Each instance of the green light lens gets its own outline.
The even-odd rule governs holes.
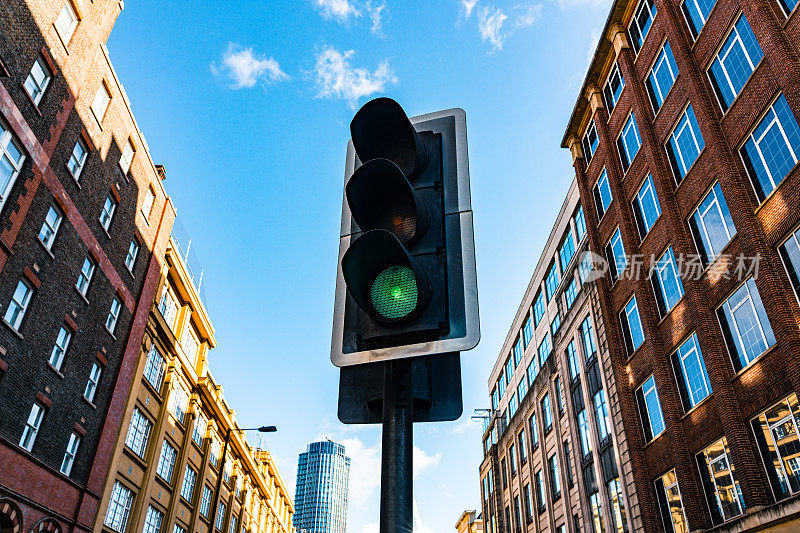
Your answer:
[[[400,319],[410,314],[417,307],[418,291],[415,277],[411,269],[404,266],[392,266],[382,271],[373,281],[370,291],[370,297],[375,310],[383,317],[389,319]]]

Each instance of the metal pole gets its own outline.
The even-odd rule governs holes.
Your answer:
[[[221,488],[222,479],[224,475],[225,458],[231,431],[228,427],[219,465],[217,479],[212,508],[212,514],[209,518],[211,523],[210,531],[214,531],[215,527],[216,517],[218,511],[218,507]]]
[[[412,431],[413,409],[411,370],[411,359],[401,359],[384,363],[384,382],[381,483],[380,533],[411,533],[413,529],[413,482],[412,457],[413,435]]]

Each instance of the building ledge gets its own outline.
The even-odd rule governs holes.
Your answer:
[[[703,533],[731,533],[767,531],[774,533],[790,533],[800,530],[800,493],[789,498],[768,506],[758,507],[751,509],[742,517],[707,530],[697,530]]]

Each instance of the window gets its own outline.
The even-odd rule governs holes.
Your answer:
[[[499,395],[502,397],[505,391],[505,379],[504,374],[501,370],[501,373],[498,382]]]
[[[125,265],[132,274],[134,268],[135,262],[139,251],[140,245],[135,237],[131,242],[125,259]]]
[[[613,198],[608,181],[607,173],[604,168],[599,178],[593,189],[593,193],[598,213],[598,218],[601,219],[607,210]]]
[[[523,465],[527,460],[527,449],[525,443],[525,433],[524,428],[519,431],[518,436],[519,449],[520,461]]]
[[[49,67],[40,55],[34,63],[30,72],[23,85],[34,104],[38,105],[52,77]]]
[[[625,268],[627,264],[627,259],[619,227],[617,227],[612,235],[610,240],[605,247],[605,253],[608,264],[612,283],[618,279],[621,273]]]
[[[91,258],[87,256],[84,261],[75,286],[82,295],[86,296],[95,268],[95,263]]]
[[[651,282],[654,288],[657,302],[661,316],[665,316],[677,303],[682,297],[684,293],[681,280],[679,276],[673,251],[671,245],[656,262],[653,266],[653,270],[651,278]]]
[[[513,377],[513,373],[515,369],[513,357],[510,354],[506,362],[505,369],[505,373],[506,385],[509,385]]]
[[[592,518],[595,532],[602,533],[605,531],[604,527],[603,512],[600,497],[598,492],[593,492],[589,498],[592,511]]]
[[[187,501],[191,503],[193,496],[194,492],[194,488],[197,476],[197,472],[194,470],[187,464],[183,480],[181,491],[181,496]]]
[[[723,112],[729,109],[763,57],[763,52],[745,16],[741,15],[717,54],[708,71],[709,77]]]
[[[664,431],[665,427],[653,374],[636,390],[636,397],[644,427],[645,441],[649,442],[658,436]]]
[[[147,511],[143,528],[141,533],[160,533],[161,526],[164,516],[164,514],[156,509],[151,505],[149,505]]]
[[[538,445],[538,428],[537,423],[536,414],[535,412],[530,415],[529,421],[531,436],[531,445],[534,450]]]
[[[696,333],[686,339],[671,356],[673,368],[677,379],[684,410],[688,411],[709,395],[712,391]]]
[[[582,140],[583,150],[587,160],[587,164],[591,160],[599,144],[599,139],[594,121],[592,119]]]
[[[781,94],[746,141],[740,152],[759,200],[763,202],[788,174],[798,161],[800,150],[800,128],[783,94]]]
[[[524,509],[527,522],[532,520],[532,513],[533,507],[531,497],[530,487],[529,484],[525,484],[523,488],[524,504]]]
[[[523,335],[524,343],[525,347],[529,346],[533,335],[533,331],[532,318],[530,314],[528,314],[525,321],[523,328]]]
[[[514,360],[515,366],[518,366],[522,360],[523,352],[522,340],[518,337],[513,349]]]
[[[685,0],[681,5],[682,10],[687,21],[688,26],[694,39],[698,37],[706,22],[710,13],[716,4],[716,0]]]
[[[597,350],[592,328],[591,318],[588,315],[582,322],[580,327],[585,355],[587,361],[596,355]]]
[[[566,270],[575,252],[575,244],[574,242],[571,228],[567,230],[559,249],[559,255],[562,273]]]
[[[102,366],[98,362],[94,362],[88,378],[84,393],[84,397],[90,402],[92,402],[94,398],[97,388],[102,371]]]
[[[607,404],[604,390],[600,389],[594,396],[593,401],[597,424],[598,426],[598,436],[601,443],[611,436],[611,429],[612,431],[610,416]]]
[[[520,381],[517,386],[517,394],[520,401],[521,402],[523,401],[522,400],[525,396],[527,392],[527,386],[525,376],[523,375],[520,380]]]
[[[492,409],[493,411],[497,409],[499,401],[499,396],[497,391],[497,387],[496,387],[492,389],[491,397],[491,401]]]
[[[237,523],[237,517],[235,516],[231,516],[230,524],[229,529],[229,533],[237,533],[237,527],[236,529]]]
[[[215,527],[221,530],[223,526],[226,508],[225,502],[220,501],[217,506],[217,512],[215,522]]]
[[[152,187],[148,187],[146,190],[141,209],[142,214],[144,215],[146,220],[148,219],[151,213],[155,197],[155,194]]]
[[[516,458],[515,449],[515,445],[512,443],[509,449],[508,455],[511,476],[512,478],[517,474]]]
[[[792,394],[751,421],[761,453],[776,500],[781,500],[800,492],[800,441],[798,437],[798,424],[800,424],[800,405],[796,394]]]
[[[737,372],[748,366],[754,360],[776,342],[768,319],[753,278],[750,278],[731,295],[717,311],[729,351],[732,357],[734,367]]]
[[[527,372],[528,380],[529,384],[532,386],[539,371],[539,366],[538,355],[534,352],[532,359],[527,368]]]
[[[800,297],[800,228],[790,235],[790,237],[783,244],[779,246],[778,250],[782,258],[790,280],[797,296]]]
[[[541,410],[543,418],[545,433],[548,433],[552,428],[552,420],[551,403],[549,393],[546,393],[543,397],[540,403],[541,405]]]
[[[703,265],[708,266],[719,254],[736,233],[736,229],[733,222],[719,183],[716,182],[689,219],[689,225]]]
[[[585,409],[581,409],[578,414],[578,423],[581,442],[581,448],[584,457],[588,456],[592,450],[591,437],[590,437],[588,416]]]
[[[105,517],[104,521],[104,525],[119,533],[123,533],[125,530],[133,500],[133,495],[132,491],[124,486],[118,480],[114,484]]]
[[[19,331],[23,319],[29,305],[33,290],[25,281],[19,281],[5,314],[4,319],[15,331]]]
[[[198,446],[202,446],[205,437],[207,426],[207,421],[205,417],[201,411],[197,413],[196,421],[193,432],[192,438]]]
[[[653,226],[661,213],[660,206],[654,186],[652,175],[648,174],[647,178],[644,181],[637,192],[632,204],[638,231],[641,238],[645,237]]]
[[[620,317],[623,334],[624,339],[628,356],[632,356],[633,354],[644,341],[644,334],[641,323],[637,304],[635,296],[625,305],[624,311],[620,313]]]
[[[508,411],[508,416],[507,421],[510,421],[516,413],[518,407],[517,398],[516,394],[513,391],[511,397],[509,398]]]
[[[11,131],[0,118],[0,208],[4,204],[13,185],[21,169],[25,158],[22,147],[13,136]]]
[[[159,305],[159,310],[161,313],[170,329],[174,329],[179,307],[177,302],[171,291],[167,288],[164,289]]]
[[[578,242],[581,242],[583,238],[586,233],[586,226],[583,208],[582,205],[579,205],[574,217],[575,221],[576,233]]]
[[[647,36],[657,11],[656,7],[653,0],[641,0],[634,13],[629,29],[631,39],[634,49],[637,54],[641,48]]]
[[[674,175],[679,183],[686,175],[705,147],[704,141],[691,104],[689,104],[672,132],[666,145],[666,149]]]
[[[156,348],[152,346],[148,354],[145,368],[143,374],[144,378],[158,391],[160,391],[163,382],[165,362],[164,358]]]
[[[787,17],[791,14],[798,4],[798,0],[778,0],[780,5],[784,12]]]
[[[565,404],[562,387],[561,386],[561,382],[560,378],[557,374],[554,380],[554,386],[556,390],[557,405],[559,414],[563,414],[565,408]]]
[[[121,308],[121,304],[118,298],[114,297],[112,300],[108,316],[105,325],[108,330],[113,333],[115,329]]]
[[[124,147],[119,161],[119,165],[124,174],[127,174],[130,168],[135,152],[133,145],[130,139],[128,139]]]
[[[152,422],[147,419],[137,407],[134,407],[128,431],[125,442],[126,446],[139,456],[144,459],[149,438],[150,433],[152,429]]]
[[[34,402],[25,425],[21,438],[18,445],[30,452],[32,449],[38,433],[45,411],[45,407],[38,402]]]
[[[106,83],[101,83],[99,88],[91,105],[91,110],[99,123],[101,123],[111,100],[111,96],[109,91],[105,84]]]
[[[187,531],[185,528],[181,526],[177,523],[174,524],[173,532],[171,533],[187,533]]]
[[[663,46],[645,81],[648,94],[655,113],[659,112],[679,73],[678,67],[671,50],[670,44],[667,40]]]
[[[103,228],[108,231],[116,208],[117,204],[113,197],[109,194],[106,198],[99,220]]]
[[[740,515],[744,512],[745,506],[740,487],[735,478],[734,467],[729,458],[726,437],[722,438],[709,446],[700,453],[697,458],[703,484],[711,513],[712,523],[716,525]]]
[[[634,115],[631,113],[628,118],[617,141],[617,147],[620,155],[623,171],[626,172],[630,167],[641,145],[641,139]]]
[[[545,308],[544,295],[541,291],[538,291],[534,301],[534,323],[537,327],[545,313]]]
[[[170,445],[165,438],[161,451],[156,473],[163,479],[169,483],[171,482],[177,451],[174,447]]]
[[[689,530],[682,503],[680,491],[675,470],[671,470],[655,481],[657,498],[660,512],[665,529],[668,533],[687,533]]]
[[[561,496],[561,489],[560,474],[557,456],[555,453],[549,457],[548,462],[550,482],[551,492],[551,496],[554,501]]]
[[[68,476],[70,475],[81,439],[81,437],[73,431],[70,436],[60,469],[60,472]]]
[[[188,392],[184,389],[183,385],[179,383],[175,388],[171,397],[170,406],[169,405],[170,411],[179,423],[183,424],[185,415],[188,408],[189,396]]]
[[[610,501],[611,516],[614,523],[614,530],[620,533],[627,532],[627,522],[624,501],[620,482],[618,478],[614,478],[607,484],[608,493]]]
[[[556,265],[555,260],[551,265],[547,273],[546,278],[546,283],[547,301],[549,302],[554,296],[558,286],[559,280],[559,276]]]
[[[83,169],[89,152],[86,144],[82,139],[78,139],[67,163],[67,168],[75,180],[78,180]]]
[[[208,518],[209,516],[211,499],[212,497],[212,491],[210,487],[204,484],[203,488],[200,507],[200,512],[204,517]]]
[[[578,377],[579,373],[579,369],[577,359],[577,352],[576,347],[575,340],[572,340],[568,345],[566,350],[570,376],[571,381],[573,381]]]
[[[47,249],[51,250],[55,238],[63,217],[59,209],[53,206],[52,205],[49,209],[39,233],[38,238]]]
[[[565,298],[568,311],[575,302],[579,290],[577,277],[573,276],[567,287],[565,291]]]
[[[551,351],[551,341],[549,336],[545,335],[544,339],[543,339],[538,348],[538,354],[540,363],[542,366],[549,355]]]
[[[501,458],[501,463],[502,477],[503,487],[507,487],[508,481],[506,466],[506,460],[504,457],[502,460]]]
[[[624,86],[624,79],[619,70],[618,63],[615,62],[610,72],[606,83],[603,90],[603,93],[609,116],[612,113],[614,108],[619,100]]]
[[[65,45],[68,44],[78,24],[78,18],[76,13],[69,0],[65,1],[61,10],[54,24],[58,34]]]
[[[535,474],[536,490],[537,502],[540,513],[544,512],[546,506],[545,495],[544,479],[541,470],[537,470]]]
[[[61,326],[49,358],[49,362],[56,370],[60,370],[63,362],[64,357],[71,339],[71,332],[66,327]]]
[[[564,461],[565,465],[566,477],[568,486],[572,487],[574,483],[571,463],[572,461],[569,442],[566,439],[563,443],[563,450],[565,459]]]

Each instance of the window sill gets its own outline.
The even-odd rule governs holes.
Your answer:
[[[753,368],[753,366],[777,348],[778,344],[776,340],[776,343],[771,346],[758,356],[754,359],[746,366],[737,372],[735,374],[731,379],[731,381],[735,381],[738,379],[749,370]]]
[[[88,299],[77,287],[78,286],[73,285],[73,287],[75,291],[79,295],[86,305],[90,305],[90,303]]]
[[[91,401],[87,399],[84,395],[81,395],[81,399],[88,404],[91,408],[96,410],[97,408],[95,404]]]
[[[68,174],[70,175],[73,180],[74,184],[78,187],[79,191],[82,187],[79,182],[79,178],[82,171],[83,167],[78,171],[78,175],[73,174],[73,173],[69,168],[69,167],[66,163],[65,166],[67,169]],[[88,159],[88,154],[87,154],[84,160],[84,165],[86,164],[86,160],[85,159]]]
[[[777,192],[781,187],[787,180],[789,176],[795,172],[800,166],[800,160],[787,173],[778,185],[766,196],[764,200],[760,202],[754,211],[754,214],[758,214],[762,209]],[[748,173],[748,178],[751,183],[752,188],[752,180]],[[758,197],[756,194],[756,198],[758,201]]]
[[[36,240],[47,253],[50,257],[51,259],[55,259],[55,257],[51,250],[45,244],[37,235]]]
[[[114,341],[117,341],[117,337],[115,335],[108,327],[104,325],[104,328],[109,335],[111,336]]]
[[[663,317],[661,317],[656,326],[658,328],[663,324],[672,313],[681,303],[686,297],[685,289],[684,291],[684,295],[682,295],[672,308],[667,311]],[[652,279],[651,284],[652,286]]]
[[[111,237],[108,229],[104,227],[102,223],[98,220],[98,223],[104,233],[108,239],[111,239]]]
[[[2,323],[15,335],[21,340],[25,340],[23,334],[16,329],[4,318],[3,317]]]
[[[47,364],[48,368],[57,374],[60,378],[64,379],[65,377],[63,373],[56,368],[48,361]]]
[[[681,420],[682,420],[688,417],[696,410],[710,399],[714,394],[712,390],[706,397],[701,400],[690,409],[681,416]]]

